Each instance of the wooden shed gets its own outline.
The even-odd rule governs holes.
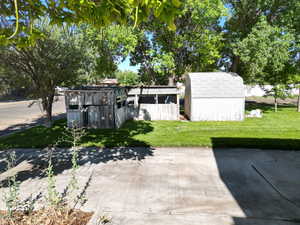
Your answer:
[[[150,120],[179,120],[179,89],[175,86],[145,86],[143,87],[133,87],[129,88],[128,97],[127,102],[128,100],[128,106],[132,109],[131,116],[137,119]]]
[[[77,88],[65,91],[65,99],[67,115],[68,127],[72,126],[74,124],[79,127],[98,128],[118,128],[127,120],[129,115],[128,110],[126,103],[127,95],[127,89],[123,87],[115,86],[92,86],[86,87]]]
[[[232,73],[218,72],[207,72],[203,73],[189,73],[186,78],[185,91],[185,115],[192,121],[239,121],[244,119],[245,101],[245,90],[242,78],[236,74]]]

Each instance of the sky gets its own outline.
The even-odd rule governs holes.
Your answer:
[[[130,66],[130,57],[128,56],[123,63],[122,63],[118,65],[118,69],[123,71],[126,70],[130,70],[136,72],[137,72],[139,68],[138,64],[137,66]]]

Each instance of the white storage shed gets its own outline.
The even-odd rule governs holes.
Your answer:
[[[239,121],[244,119],[245,103],[245,88],[241,77],[234,73],[216,72],[202,72],[200,73],[190,73],[186,76],[185,99],[185,103],[184,107],[186,116],[192,121]]]

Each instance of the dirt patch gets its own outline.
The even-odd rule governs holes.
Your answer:
[[[93,213],[88,212],[84,212],[80,210],[62,209],[43,209],[37,210],[31,213],[19,212],[15,212],[11,218],[5,217],[6,213],[5,211],[0,211],[0,224],[3,225],[42,225],[40,224],[47,225],[86,225],[92,217]]]

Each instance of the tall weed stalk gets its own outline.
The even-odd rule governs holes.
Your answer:
[[[4,195],[3,199],[6,207],[8,217],[11,218],[12,218],[14,213],[18,208],[20,202],[19,193],[20,188],[20,184],[17,180],[17,174],[13,174],[15,175],[10,176],[7,181],[8,188],[8,192],[5,192]],[[7,166],[7,171],[11,170],[12,169],[16,166],[16,155],[14,151],[13,151],[9,153],[6,160]]]

